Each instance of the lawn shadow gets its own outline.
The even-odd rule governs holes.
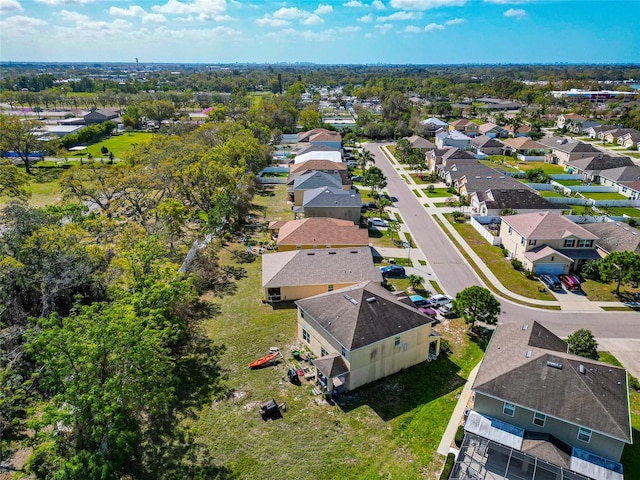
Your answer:
[[[359,388],[355,391],[344,394],[338,398],[337,403],[345,413],[365,405],[374,410],[383,421],[389,421],[419,406],[430,402],[464,385],[466,380],[458,375],[460,367],[452,361],[447,354],[441,353],[437,360],[430,362],[426,361],[390,376]]]
[[[634,440],[633,444],[625,444],[620,462],[622,464],[627,477],[632,472],[640,472],[640,442]],[[640,430],[633,428],[632,431],[632,439],[636,439],[640,438]]]
[[[467,334],[471,342],[477,344],[482,351],[486,351],[486,349],[493,333],[493,330],[482,327],[473,327]]]
[[[273,310],[287,310],[296,309],[296,305],[295,305],[294,301],[281,301],[283,302],[278,302],[270,303],[271,306]]]
[[[256,186],[256,194],[260,196],[267,197],[271,197],[275,196],[274,186],[270,185],[269,185],[260,184]]]

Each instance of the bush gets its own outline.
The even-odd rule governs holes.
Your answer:
[[[464,428],[461,424],[457,429],[454,440],[455,445],[459,448],[461,447],[464,436],[465,433]]]
[[[640,383],[637,378],[633,377],[634,376],[629,376],[629,384],[631,388],[638,392],[640,392]]]
[[[458,211],[454,211],[453,213],[452,211],[452,216],[456,222],[460,222],[464,221],[464,215],[462,212]]]
[[[451,353],[451,349],[449,341],[444,338],[441,338],[440,345],[440,351],[446,353]]]
[[[523,267],[522,262],[516,259],[512,259],[514,260],[511,260],[511,264],[514,269],[518,271],[522,271],[523,269]]]
[[[443,470],[440,476],[440,480],[447,480],[450,474],[455,462],[455,456],[453,453],[449,453],[447,456]]]
[[[509,256],[509,252],[508,251],[505,247],[501,245],[500,248],[502,253],[505,258]]]

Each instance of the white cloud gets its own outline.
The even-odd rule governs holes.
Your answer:
[[[110,37],[130,36],[130,34],[138,33],[136,29],[130,22],[122,19],[116,19],[111,22],[91,20],[88,16],[75,12],[63,10],[59,13],[63,19],[74,23],[73,27],[56,27],[55,29],[57,38],[66,39],[89,39],[93,41],[101,40]]]
[[[301,22],[304,25],[316,25],[324,23],[324,21],[322,18],[315,14],[311,14],[305,19]]]
[[[429,32],[429,31],[440,30],[444,30],[445,28],[445,26],[441,24],[434,23],[430,23],[424,27],[424,31]]]
[[[331,5],[325,4],[319,4],[314,13],[319,15],[326,14],[332,12],[333,8]]]
[[[358,22],[367,23],[371,23],[373,20],[374,19],[372,14],[367,14],[357,19]]]
[[[4,36],[5,35],[17,36],[23,34],[32,35],[34,31],[40,27],[47,25],[45,21],[37,18],[20,15],[16,15],[0,20],[0,30]]]
[[[374,0],[371,5],[371,6],[377,10],[384,10],[387,8],[381,0]]]
[[[305,18],[310,15],[307,11],[301,10],[296,7],[283,7],[273,13],[273,17],[277,18],[286,19],[290,19]]]
[[[376,25],[375,28],[380,30],[384,33],[391,30],[393,27],[393,25],[391,24],[383,24],[381,25]]]
[[[434,8],[445,7],[462,6],[466,4],[466,0],[391,0],[390,4],[393,8],[401,10],[417,10],[421,11]]]
[[[348,27],[344,27],[338,28],[336,29],[338,33],[355,33],[361,31],[361,27],[357,26],[346,26]]]
[[[142,7],[135,5],[131,5],[127,8],[116,7],[112,6],[109,10],[109,14],[115,16],[125,16],[130,17],[143,16],[146,12]]]
[[[167,21],[166,17],[162,14],[156,13],[147,13],[149,14],[145,14],[142,18],[142,24],[157,23],[163,23],[167,22]]]
[[[511,8],[504,12],[504,16],[507,17],[517,18],[521,18],[525,17],[527,13],[524,9],[515,9]]]
[[[154,12],[173,15],[186,15],[193,14],[197,15],[200,20],[211,20],[220,21],[230,19],[224,14],[226,10],[226,0],[194,0],[187,2],[182,2],[178,0],[169,0],[165,5],[155,5],[151,8]]]
[[[0,0],[0,12],[4,12],[15,11],[21,12],[24,10],[23,9],[20,3],[16,0]]]
[[[53,6],[66,5],[80,5],[92,3],[96,0],[36,0],[36,3],[40,3]]]
[[[257,19],[256,22],[259,26],[274,27],[281,27],[286,26],[290,24],[290,22],[286,20],[273,18],[269,17],[262,17],[264,18]]]
[[[445,25],[449,26],[462,24],[465,23],[466,23],[466,19],[462,18],[454,18],[456,19],[452,19],[445,22]]]
[[[421,32],[424,30],[416,26],[410,25],[411,26],[406,26],[403,32],[408,33],[416,33]]]
[[[377,19],[378,22],[394,21],[413,20],[420,18],[421,14],[418,12],[414,12],[400,11],[394,13],[387,16],[382,16]]]
[[[360,1],[358,0],[351,0],[343,4],[344,7],[349,7],[356,8],[364,6],[362,5],[364,4]]]
[[[91,20],[90,19],[87,15],[80,14],[79,12],[70,11],[66,10],[62,10],[59,14],[64,20],[67,20],[78,23]]]

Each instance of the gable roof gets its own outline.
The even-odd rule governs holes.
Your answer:
[[[472,140],[472,145],[479,148],[503,148],[505,145],[501,141],[491,137],[485,135],[481,135],[476,137]]]
[[[640,181],[640,166],[633,165],[631,166],[626,166],[610,169],[600,171],[600,176],[615,182],[629,182]]]
[[[440,157],[444,160],[449,160],[458,159],[463,160],[468,159],[477,161],[477,157],[473,153],[460,149],[456,147],[446,147],[442,149],[438,149],[434,150],[432,156]]]
[[[552,255],[557,255],[561,256],[565,258],[569,264],[573,261],[572,258],[551,247],[547,245],[541,245],[531,250],[525,251],[523,254],[524,257],[533,262],[546,258]]]
[[[475,163],[454,163],[450,166],[444,167],[442,170],[446,172],[454,182],[464,176],[474,177],[479,176],[489,177],[490,176],[497,178],[504,175],[504,172],[492,168],[484,164],[477,162]]]
[[[297,155],[301,155],[313,152],[333,152],[333,153],[337,152],[342,153],[340,149],[325,145],[320,144],[316,145],[309,145],[302,148],[296,149],[292,152]]]
[[[331,131],[327,129],[323,128],[317,128],[304,132],[298,133],[298,142],[309,142],[311,138],[315,135],[321,134],[330,135],[339,139],[341,139],[341,135],[337,132]]]
[[[523,183],[516,180],[499,172],[500,174],[496,176],[490,176],[472,175],[468,174],[464,175],[464,181],[460,181],[461,186],[463,186],[467,193],[482,192],[492,189],[501,190],[523,190]]]
[[[290,174],[298,173],[311,170],[321,171],[330,170],[347,170],[347,167],[345,163],[337,163],[330,160],[322,159],[318,159],[314,160],[308,160],[304,162],[292,165],[290,168]]]
[[[572,121],[581,120],[579,121],[588,119],[587,118],[581,115],[572,112],[570,113],[560,115],[566,120],[574,120]]]
[[[517,210],[521,209],[534,210],[553,210],[562,208],[562,205],[552,203],[528,187],[524,186],[520,189],[508,189],[508,190],[493,188],[478,194],[479,199],[483,201],[488,209],[502,209],[511,208]]]
[[[539,141],[547,147],[566,153],[601,153],[603,152],[592,145],[588,143],[580,142],[564,138],[552,137],[545,137]]]
[[[289,221],[285,222],[279,226],[277,245],[311,245],[315,244],[326,245],[339,245],[366,246],[369,242],[367,229],[361,229],[350,220],[343,220],[331,218],[319,217],[312,217],[303,219]]]
[[[587,157],[566,162],[567,166],[576,168],[583,171],[598,171],[621,167],[634,165],[634,162],[629,157],[615,156],[604,154],[600,155]]]
[[[366,282],[301,300],[295,302],[297,306],[312,317],[325,331],[349,351],[357,349],[433,322],[432,318],[401,302],[386,289],[372,282]]]
[[[365,281],[382,282],[382,276],[379,269],[374,265],[371,251],[369,247],[353,247],[349,248],[297,250],[267,254],[262,256],[262,288],[272,288],[296,286],[354,283]]]
[[[616,251],[631,251],[640,254],[640,232],[636,229],[624,223],[616,222],[600,222],[596,223],[583,224],[583,227],[598,237],[595,243],[599,247],[609,253]]]
[[[467,119],[463,118],[451,122],[448,124],[455,127],[456,126],[466,126],[472,124],[473,124],[473,122]]]
[[[566,353],[566,344],[535,320],[528,328],[518,324],[501,324],[495,330],[486,351],[472,389],[477,392],[577,425],[585,427],[628,443],[632,442],[626,370],[596,361]]]
[[[424,138],[417,135],[410,136],[412,137],[407,137],[407,139],[411,144],[413,148],[424,149],[434,149],[437,147],[433,143]]]
[[[546,212],[538,212],[500,217],[503,222],[510,226],[520,234],[526,238],[539,239],[558,239],[565,238],[569,236],[575,236],[581,239],[590,239],[597,240],[597,236],[563,216],[548,211]]]
[[[454,130],[450,130],[452,131],[444,131],[436,133],[436,138],[442,139],[465,140],[470,140],[472,139],[460,131]]]
[[[361,208],[362,204],[360,193],[352,193],[354,192],[341,189],[329,187],[322,187],[304,191],[303,203],[303,207],[354,207]]]
[[[503,143],[517,149],[536,150],[544,150],[545,146],[542,144],[527,137],[518,137],[514,138],[509,138],[504,140]]]
[[[315,134],[314,134],[309,137],[309,142],[341,142],[341,135],[334,132],[320,132]]]
[[[338,188],[342,188],[342,180],[340,174],[336,173],[328,173],[317,171],[308,171],[296,177],[293,183],[293,190],[310,190],[315,188],[328,186]]]
[[[491,122],[481,124],[478,128],[479,132],[484,133],[494,130],[498,131],[498,132],[502,130],[502,131],[506,130],[504,128],[496,124]]]
[[[424,125],[432,125],[440,127],[443,127],[448,125],[446,122],[439,119],[435,117],[430,117],[426,119],[421,121],[420,123]]]

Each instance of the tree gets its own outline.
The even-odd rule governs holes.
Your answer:
[[[416,274],[410,274],[407,278],[411,286],[414,290],[418,288],[423,282],[424,281],[423,277],[420,276]]]
[[[412,149],[412,150],[407,159],[407,162],[410,168],[418,172],[418,175],[421,176],[422,172],[426,167],[426,162],[425,155],[418,149]]]
[[[381,169],[378,167],[372,167],[364,171],[363,180],[363,184],[372,188],[372,192],[375,196],[379,190],[383,189],[387,184],[387,180]]]
[[[6,195],[11,197],[15,197],[25,199],[29,197],[30,193],[26,188],[31,181],[31,177],[27,174],[11,163],[7,161],[0,161],[0,196]]]
[[[545,173],[542,168],[535,168],[529,170],[525,172],[525,177],[529,182],[536,183],[550,183],[551,177]]]
[[[400,230],[400,225],[398,221],[390,221],[389,224],[387,231],[388,231],[392,241],[393,241],[395,236]]]
[[[599,261],[599,267],[600,277],[605,281],[612,281],[616,282],[616,295],[619,295],[620,286],[624,283],[636,283],[640,282],[640,255],[629,251],[617,251],[611,253]]]
[[[392,202],[385,196],[379,196],[375,201],[376,208],[380,217],[382,217],[385,209],[386,207],[391,206]]]
[[[13,151],[22,160],[27,174],[31,174],[31,167],[33,160],[33,154],[42,148],[43,144],[38,135],[38,128],[42,126],[42,123],[34,120],[22,120],[17,117],[13,116],[0,115],[0,150],[5,151]]]
[[[567,339],[568,347],[568,353],[569,353],[595,360],[599,360],[598,345],[591,331],[587,329],[580,329],[570,334]]]
[[[398,140],[396,144],[395,152],[395,156],[400,163],[408,163],[408,159],[411,152],[412,148],[411,144],[408,139],[404,138]]]
[[[172,118],[176,112],[175,107],[172,102],[165,100],[157,100],[149,102],[144,102],[140,104],[140,113],[149,120],[155,121],[159,126],[162,121]]]
[[[369,164],[375,164],[375,159],[372,153],[368,150],[364,149],[357,155],[357,161],[358,167],[364,172]]]
[[[494,297],[488,289],[478,286],[471,286],[458,293],[452,303],[452,309],[458,315],[464,318],[465,322],[470,324],[472,329],[475,325],[477,321],[490,325],[496,324],[501,310],[500,302]]]

